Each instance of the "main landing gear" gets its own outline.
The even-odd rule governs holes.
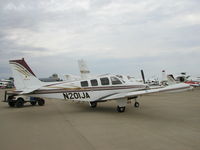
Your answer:
[[[90,102],[90,107],[92,108],[96,108],[97,106],[97,102]]]
[[[132,102],[130,101],[134,99],[135,100],[134,105],[135,108],[138,108],[140,106],[139,102],[136,101],[137,97],[131,97],[127,99],[121,99],[117,100],[117,105],[118,103],[117,110],[119,113],[124,112],[127,104],[128,102],[128,104]]]
[[[124,112],[126,107],[124,105],[123,107],[117,106],[117,111],[120,112]]]
[[[127,104],[127,99],[120,99],[118,100],[117,101],[117,110],[119,113],[124,112]]]

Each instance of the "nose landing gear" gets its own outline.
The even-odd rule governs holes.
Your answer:
[[[134,107],[138,108],[140,104],[138,103],[140,102],[135,101],[134,106]]]
[[[129,97],[128,100],[134,100],[135,101],[134,106],[136,108],[138,108],[140,105],[138,101],[137,103],[137,100],[138,96],[133,96],[135,97]]]

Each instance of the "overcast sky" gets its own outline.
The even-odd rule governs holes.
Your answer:
[[[78,70],[77,59],[84,59],[88,64],[89,68],[93,74],[115,73],[139,76],[140,69],[144,69],[145,73],[149,76],[160,75],[161,70],[165,69],[168,73],[178,73],[184,71],[194,75],[200,75],[200,0],[5,0],[0,0],[0,78],[12,76],[8,63],[9,59],[21,59],[23,56],[36,75],[40,77],[45,77],[49,76],[53,73],[58,73],[59,75],[68,74],[79,74]]]

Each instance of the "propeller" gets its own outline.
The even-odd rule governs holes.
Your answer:
[[[141,70],[141,73],[144,85],[146,83],[145,80],[145,78],[143,70]]]

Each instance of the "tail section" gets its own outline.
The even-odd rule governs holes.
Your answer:
[[[10,60],[9,63],[11,65],[12,73],[13,71],[14,82],[16,89],[17,90],[24,91],[31,91],[31,89],[36,89],[42,86],[42,82],[38,79],[31,69],[27,64],[24,59],[23,57],[22,59],[16,60]]]
[[[163,70],[162,73],[162,79],[160,80],[164,81],[167,81],[167,76],[165,70]]]
[[[83,60],[78,60],[79,67],[81,75],[82,80],[83,79],[87,79],[90,73],[90,72],[85,61]]]
[[[163,70],[162,73],[162,77],[160,83],[161,85],[166,86],[168,85],[168,81],[167,76],[165,70]]]
[[[167,76],[167,80],[169,85],[170,85],[176,84],[176,82],[172,74],[168,75]]]

